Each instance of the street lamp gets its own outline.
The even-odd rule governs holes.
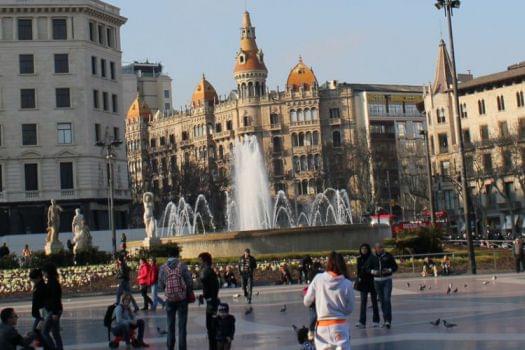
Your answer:
[[[462,128],[462,122],[460,114],[460,109],[458,91],[458,85],[453,37],[452,22],[453,9],[458,9],[460,6],[460,0],[438,0],[435,4],[436,8],[439,10],[443,9],[448,22],[449,39],[450,43],[452,69],[453,89],[455,108],[454,107],[456,126],[456,133],[458,141],[459,164],[461,171],[462,199],[463,205],[465,228],[469,256],[470,266],[472,274],[476,274],[477,270],[476,265],[475,255],[470,224],[470,213],[468,195],[468,187],[466,173],[464,147],[464,142]]]
[[[108,215],[109,225],[112,235],[112,251],[114,256],[116,256],[116,233],[114,221],[114,183],[113,176],[114,178],[113,169],[113,160],[114,158],[113,149],[117,147],[123,143],[119,140],[113,140],[109,142],[101,141],[97,141],[95,145],[102,148],[106,151],[106,157],[108,168],[108,180],[109,184],[108,193]]]
[[[430,156],[430,152],[428,138],[428,132],[425,130],[421,130],[419,134],[423,136],[425,142],[426,148],[426,157],[428,180],[428,193],[430,208],[430,218],[432,227],[436,226],[435,225],[435,219],[434,198],[433,185],[431,165]]]

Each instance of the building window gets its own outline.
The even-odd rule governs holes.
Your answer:
[[[66,190],[75,188],[74,187],[73,172],[73,163],[71,162],[61,162],[60,165],[60,185],[62,190]]]
[[[447,153],[448,151],[448,139],[447,134],[438,134],[438,138],[439,148],[440,153]]]
[[[52,20],[53,32],[53,39],[56,40],[66,40],[67,38],[67,24],[66,19],[54,19]]]
[[[273,170],[274,176],[281,176],[284,174],[284,170],[283,161],[280,159],[275,159],[272,161],[273,165]]]
[[[486,173],[492,171],[493,168],[492,163],[492,158],[490,153],[484,153],[482,157],[483,167]]]
[[[20,90],[21,102],[21,109],[32,109],[36,108],[36,106],[35,89],[22,89]]]
[[[503,150],[501,153],[503,164],[504,170],[508,171],[509,170],[512,168],[513,164],[512,155],[511,151],[507,150]]]
[[[34,163],[29,163],[24,165],[25,181],[25,191],[37,191],[38,189],[38,164]]]
[[[244,116],[243,119],[243,126],[245,127],[250,126],[250,118],[248,116]]]
[[[273,112],[270,116],[270,123],[271,125],[275,125],[279,124],[279,115],[274,113]]]
[[[99,91],[97,90],[93,90],[93,107],[96,109],[100,108],[99,107]]]
[[[525,106],[525,103],[523,91],[518,91],[520,92],[516,92],[517,103],[517,107],[521,107]]]
[[[95,24],[93,22],[89,22],[89,35],[90,41],[95,41],[96,33],[95,34],[96,29]]]
[[[35,124],[22,124],[22,145],[26,146],[31,145],[37,145],[37,125]]]
[[[467,112],[467,110],[466,103],[462,103],[461,105],[460,103],[460,115],[462,119],[466,119],[468,117]]]
[[[120,140],[120,129],[118,127],[114,127],[113,130],[113,140],[117,141]]]
[[[273,142],[273,152],[279,153],[277,152],[282,152],[282,141],[281,137],[273,137],[272,144]]]
[[[3,181],[2,166],[0,163],[0,193],[3,192]]]
[[[112,27],[108,27],[106,30],[106,34],[107,45],[110,47],[114,47],[114,30]]]
[[[232,121],[230,120],[229,119],[226,123],[226,129],[229,131],[233,129]]]
[[[33,34],[32,19],[18,19],[17,23],[18,25],[18,40],[33,40]]]
[[[215,132],[217,133],[221,133],[222,131],[222,123],[216,123],[215,128]]]
[[[105,59],[101,59],[100,61],[101,69],[101,76],[105,78],[106,76],[106,61]]]
[[[445,109],[443,108],[439,109],[437,109],[436,112],[437,118],[437,122],[438,124],[445,123],[446,121]]]
[[[164,90],[164,98],[170,98],[170,91],[168,90]]]
[[[55,73],[69,73],[69,63],[68,54],[54,54],[54,59]]]
[[[118,96],[116,94],[112,94],[112,112],[114,113],[118,113]]]
[[[101,141],[101,125],[97,123],[95,125],[95,142],[97,142]]]
[[[109,108],[108,93],[107,92],[103,92],[102,94],[103,110],[108,112]]]
[[[480,135],[481,141],[488,141],[490,136],[489,135],[489,130],[487,125],[483,125],[481,126],[480,127]]]
[[[115,63],[111,61],[110,62],[110,78],[113,80],[117,79],[116,78]]]
[[[480,99],[482,100],[478,100],[478,110],[480,115],[484,115],[486,114],[485,103],[484,99]]]
[[[340,147],[341,145],[341,136],[340,132],[336,130],[332,134],[332,138],[333,146],[336,147]]]
[[[502,95],[498,96],[497,97],[497,101],[498,111],[504,111],[505,109],[504,96]]]
[[[450,175],[450,162],[448,161],[441,161],[440,165],[441,167],[441,174],[442,176],[446,176]]]
[[[70,89],[68,88],[57,88],[56,91],[56,107],[59,108],[67,108],[71,107],[70,96]]]
[[[329,114],[330,118],[340,118],[340,112],[339,108],[330,108],[329,110]]]
[[[21,54],[23,55],[19,55],[19,73],[22,74],[34,74],[34,56],[31,54]]]
[[[499,123],[499,125],[500,137],[504,138],[509,137],[509,133],[508,124],[506,121],[503,121]]]
[[[169,137],[169,143],[173,145],[174,143],[175,145],[175,136],[174,134],[170,134]]]
[[[468,145],[471,144],[471,140],[470,131],[469,129],[464,129],[463,132],[463,140],[464,144]]]
[[[93,56],[91,58],[91,67],[92,75],[97,75],[97,57]]]
[[[100,44],[104,44],[104,32],[103,27],[102,25],[98,25],[98,40]]]
[[[72,127],[71,123],[57,123],[57,128],[58,144],[71,144],[72,142]]]

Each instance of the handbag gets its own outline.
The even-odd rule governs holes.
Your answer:
[[[195,303],[196,299],[196,297],[193,290],[192,290],[188,293],[187,298],[187,302],[190,303]]]
[[[357,277],[355,281],[353,286],[354,290],[360,291],[360,292],[364,291],[364,285],[362,279],[363,278]]]

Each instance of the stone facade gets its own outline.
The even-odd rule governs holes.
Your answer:
[[[467,177],[470,189],[470,201],[473,213],[472,222],[477,221],[477,229],[484,231],[488,229],[511,231],[513,222],[519,230],[523,224],[523,206],[525,185],[524,174],[525,154],[522,141],[525,137],[525,106],[523,94],[525,93],[525,64],[512,65],[505,71],[475,78],[470,75],[458,75],[460,82],[458,88],[463,139],[465,146]],[[433,84],[426,87],[424,101],[428,127],[432,165],[435,185],[437,210],[448,211],[450,224],[459,230],[463,230],[462,207],[458,199],[460,174],[458,159],[458,134],[452,85],[452,72],[450,59],[444,41],[439,46],[435,78]]]
[[[81,207],[90,227],[97,229],[107,226],[107,169],[105,155],[95,144],[97,140],[123,139],[124,133],[124,109],[122,102],[120,28],[126,21],[117,8],[98,0],[81,0],[70,2],[55,0],[21,1],[2,1],[0,8],[0,135],[0,234],[45,231],[45,211],[52,197],[65,209],[62,229],[67,231],[76,207]],[[125,223],[129,197],[125,147],[116,150],[115,175],[117,224]]]
[[[211,177],[229,189],[227,179],[230,172],[230,159],[235,141],[246,135],[256,135],[262,147],[269,173],[272,193],[283,190],[289,198],[308,203],[311,197],[329,187],[348,188],[350,176],[346,161],[357,140],[364,140],[366,147],[376,144],[374,124],[383,121],[389,125],[387,137],[394,136],[394,146],[390,149],[396,154],[396,123],[422,123],[424,119],[414,106],[422,100],[422,88],[418,86],[391,85],[349,84],[332,81],[320,85],[312,69],[301,60],[291,69],[284,91],[267,89],[266,82],[268,71],[264,61],[264,54],[255,41],[255,31],[247,11],[243,16],[241,31],[240,49],[235,57],[234,78],[237,88],[227,96],[219,98],[211,83],[203,76],[195,90],[190,108],[167,115],[154,110],[140,97],[133,102],[128,113],[126,132],[129,172],[134,200],[138,202],[143,191],[168,192],[176,172],[187,162],[192,162],[209,171]],[[360,207],[355,216],[368,210],[371,203],[364,205],[356,199],[353,204]],[[399,187],[397,166],[393,168],[391,187]],[[392,203],[384,195],[374,205],[388,206]],[[371,105],[382,105],[381,114],[375,113]],[[171,193],[173,199],[180,193]],[[370,167],[368,160],[363,166]],[[388,159],[392,154],[384,154]]]

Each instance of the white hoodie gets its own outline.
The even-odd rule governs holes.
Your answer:
[[[354,294],[352,282],[342,275],[334,276],[327,272],[317,274],[309,286],[304,299],[304,305],[308,307],[315,301],[317,316],[317,320],[346,319],[350,315],[354,308]]]

